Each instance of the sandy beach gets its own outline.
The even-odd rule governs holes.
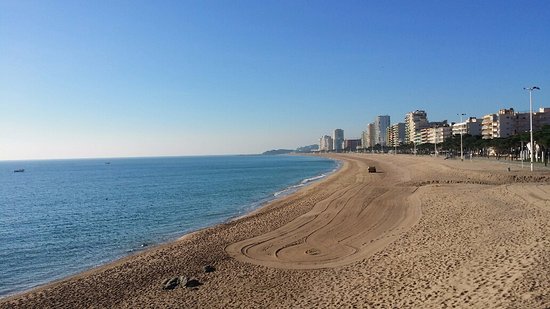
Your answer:
[[[485,160],[464,161],[402,155],[334,154],[329,156],[343,161],[342,168],[338,172],[287,197],[275,201],[245,217],[188,235],[177,241],[155,247],[105,266],[24,293],[0,300],[0,308],[450,308],[550,308],[550,171],[529,171],[517,165]],[[162,281],[177,276],[193,277],[202,283],[199,287],[189,288],[179,286],[172,290],[162,290]],[[378,173],[367,173],[368,165],[375,165]],[[204,265],[213,265],[216,271],[204,272]]]

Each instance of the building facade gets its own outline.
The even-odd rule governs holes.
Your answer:
[[[363,131],[362,136],[362,148],[365,148],[363,149],[374,147],[375,143],[374,142],[374,123],[369,123],[365,131]]]
[[[405,117],[405,139],[404,143],[408,144],[415,141],[415,137],[420,131],[428,126],[428,121],[426,112],[422,110],[415,110],[417,111],[407,113]]]
[[[516,114],[513,108],[508,109],[502,109],[498,111],[497,118],[497,133],[495,137],[508,137],[516,134]]]
[[[361,139],[345,139],[344,141],[344,145],[343,150],[349,152],[349,151],[353,152],[357,151],[357,149],[361,147]]]
[[[331,136],[326,135],[322,137],[321,136],[319,143],[319,151],[324,152],[328,152],[333,150],[333,140]]]
[[[491,139],[495,137],[497,137],[498,133],[497,126],[498,122],[497,119],[498,119],[496,114],[488,114],[483,116],[481,132],[482,136],[482,139]]]
[[[405,123],[398,123],[391,125],[387,130],[387,145],[389,146],[396,147],[404,143],[405,143],[406,131],[405,127]]]
[[[335,129],[333,133],[333,149],[334,151],[339,152],[343,150],[344,136],[344,130],[340,129]]]
[[[489,114],[484,116],[483,119],[481,129],[481,134],[483,139],[504,138],[530,131],[530,112],[515,112],[513,108],[508,109],[503,109],[499,110],[498,114]],[[539,130],[543,125],[550,125],[550,108],[541,108],[537,111],[533,112],[533,131]]]
[[[449,138],[452,134],[452,129],[448,124],[444,124],[444,125],[429,127],[422,129],[420,132],[421,139],[420,140],[420,144],[429,143],[434,144],[438,144],[443,143],[445,139]]]
[[[390,116],[386,115],[380,115],[375,118],[374,125],[374,134],[375,144],[380,144],[381,146],[385,146],[387,145],[387,141],[386,137],[387,130],[390,125]]]
[[[482,132],[482,123],[481,119],[477,119],[476,117],[470,117],[465,121],[460,123],[456,123],[452,125],[452,134],[455,135],[460,135],[460,134],[464,135],[468,134],[474,136],[480,136]]]

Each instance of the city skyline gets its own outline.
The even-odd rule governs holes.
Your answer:
[[[212,1],[156,4],[124,2],[111,3],[41,2],[2,1],[0,7],[0,110],[4,118],[0,122],[0,160],[239,154],[259,153],[273,148],[293,148],[318,142],[318,135],[331,133],[334,128],[342,128],[348,137],[360,138],[368,123],[378,115],[389,115],[394,122],[403,122],[406,113],[416,109],[429,111],[431,119],[458,122],[460,113],[477,117],[511,106],[517,111],[529,111],[529,95],[522,87],[540,86],[542,90],[533,94],[533,108],[550,105],[550,44],[545,38],[550,37],[550,2],[534,1],[527,5],[511,1],[441,3],[436,1],[379,3],[371,2],[318,2],[314,3],[241,1],[226,3]]]

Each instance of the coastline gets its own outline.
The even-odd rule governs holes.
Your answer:
[[[0,297],[0,305],[5,301],[30,293],[39,292],[50,287],[68,280],[78,279],[120,264],[148,251],[154,250],[168,246],[172,243],[187,239],[197,234],[231,222],[239,221],[257,213],[262,211],[263,208],[268,206],[272,203],[282,200],[297,192],[324,180],[339,171],[342,165],[341,160],[330,158],[325,156],[324,158],[336,162],[336,167],[329,171],[307,178],[296,184],[291,185],[280,191],[274,191],[267,197],[250,205],[244,213],[233,215],[219,222],[185,232],[180,235],[158,243],[149,244],[145,247],[131,250],[125,255],[120,256],[106,262],[78,272],[64,276],[22,291],[6,295]],[[306,155],[297,155],[300,156],[308,156]]]
[[[550,305],[550,288],[545,283],[550,276],[550,210],[547,202],[550,198],[549,174],[513,170],[509,172],[501,165],[488,162],[451,162],[436,158],[382,155],[330,155],[346,161],[337,172],[282,199],[278,199],[241,218],[190,234],[176,241],[151,248],[113,263],[31,291],[0,300],[0,307],[118,307],[185,307],[189,308],[326,307],[358,306],[415,307],[467,306],[541,308]],[[190,276],[204,284],[195,289],[178,288],[168,291],[161,290],[161,281],[172,276]],[[365,167],[375,164],[379,173],[367,173]],[[214,265],[216,272],[204,273],[204,265]]]

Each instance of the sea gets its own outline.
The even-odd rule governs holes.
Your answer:
[[[173,240],[190,232],[237,218],[276,198],[292,193],[301,187],[324,177],[338,168],[338,162],[329,159],[310,156],[218,156],[54,160],[34,161],[0,161],[0,297],[11,295],[107,263],[157,244]],[[22,168],[25,172],[13,172]]]

